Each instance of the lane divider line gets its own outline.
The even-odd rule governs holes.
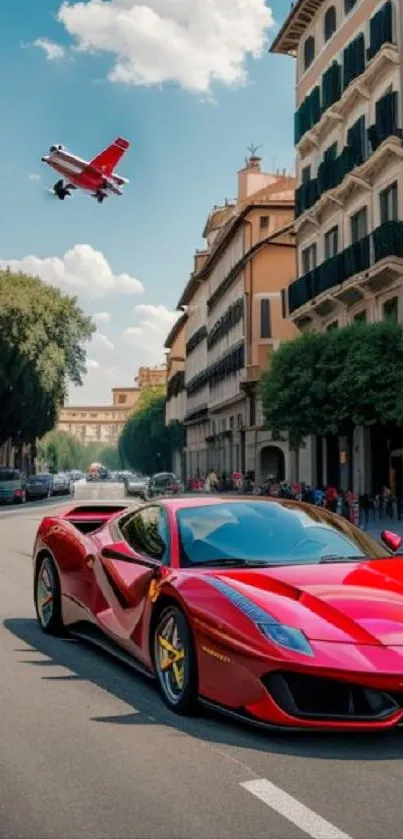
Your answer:
[[[313,839],[352,839],[346,834],[289,794],[266,779],[258,779],[252,781],[244,782],[240,785],[273,810],[292,823]]]

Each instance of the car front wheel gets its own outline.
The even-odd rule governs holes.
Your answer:
[[[64,629],[62,617],[60,584],[57,570],[53,561],[49,555],[45,555],[39,562],[35,578],[35,583],[34,598],[37,617],[41,628],[46,634],[59,635],[63,634]]]
[[[161,693],[165,703],[171,710],[178,714],[189,714],[193,712],[197,703],[197,664],[193,640],[187,619],[180,609],[172,605],[164,609],[158,619],[153,638],[153,650],[156,673]]]

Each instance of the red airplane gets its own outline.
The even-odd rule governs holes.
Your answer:
[[[116,174],[114,170],[121,158],[130,146],[129,142],[122,138],[117,138],[108,148],[104,150],[89,162],[70,153],[61,145],[52,145],[47,155],[41,160],[63,176],[65,180],[61,179],[55,183],[52,191],[61,201],[71,194],[71,190],[80,189],[87,191],[101,204],[109,194],[123,195],[121,186],[130,182],[121,176]]]

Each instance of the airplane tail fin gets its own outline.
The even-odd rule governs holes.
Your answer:
[[[90,166],[96,169],[106,176],[110,176],[122,157],[130,146],[129,141],[119,137],[106,149],[99,154],[90,162]]]

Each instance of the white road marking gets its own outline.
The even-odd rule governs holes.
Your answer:
[[[352,839],[348,835],[323,818],[277,786],[265,779],[259,779],[242,783],[240,785],[301,830],[313,839]]]

